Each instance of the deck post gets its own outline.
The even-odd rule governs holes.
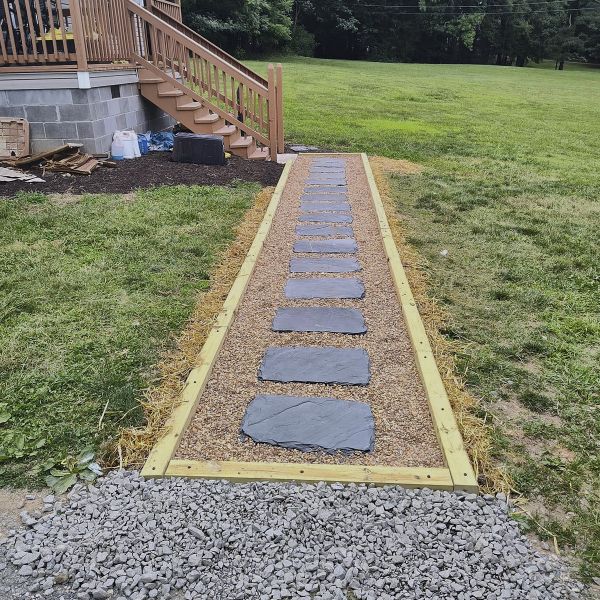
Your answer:
[[[277,107],[277,131],[278,135],[277,140],[278,153],[285,153],[284,140],[283,109],[283,73],[282,64],[278,62],[276,69],[276,89],[277,99],[276,103]]]
[[[268,100],[269,122],[269,132],[270,154],[271,160],[277,161],[277,154],[278,136],[277,127],[278,123],[277,114],[277,93],[275,75],[275,69],[271,62],[268,66]]]
[[[88,72],[88,65],[86,47],[83,24],[81,11],[80,0],[69,0],[69,5],[71,18],[77,63],[78,72]]]

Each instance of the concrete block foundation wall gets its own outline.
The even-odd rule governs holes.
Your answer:
[[[109,73],[103,73],[93,78],[89,89],[80,89],[76,74],[59,78],[48,78],[48,74],[36,73],[36,77],[29,76],[25,80],[5,75],[0,76],[0,117],[5,116],[26,118],[30,125],[31,153],[43,151],[70,142],[83,143],[85,151],[92,153],[109,152],[114,131],[122,129],[133,129],[138,133],[150,130],[157,131],[173,125],[174,120],[139,94],[136,72],[125,74],[121,73],[112,78]],[[18,86],[37,87],[43,89],[14,89]],[[38,78],[45,75],[45,79]]]

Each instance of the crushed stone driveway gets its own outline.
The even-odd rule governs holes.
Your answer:
[[[444,600],[499,599],[513,600],[580,599],[588,597],[583,585],[570,577],[564,564],[535,552],[510,516],[505,498],[392,487],[377,488],[360,485],[305,485],[270,483],[231,484],[227,482],[180,479],[144,480],[137,472],[115,471],[88,488],[78,484],[63,503],[49,496],[44,512],[21,515],[27,525],[0,541],[0,599],[122,600],[126,599],[221,600],[304,598],[319,600],[381,600],[423,598]]]

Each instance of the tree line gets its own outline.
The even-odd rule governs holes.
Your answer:
[[[486,63],[521,66],[545,58],[555,59],[557,68],[563,68],[565,61],[600,63],[600,0],[217,0],[183,0],[184,19],[187,24],[227,50],[239,56],[249,56],[281,52],[291,52],[307,56],[385,61],[469,63]]]

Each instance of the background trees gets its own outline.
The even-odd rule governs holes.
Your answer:
[[[568,60],[574,60],[600,63],[600,0],[246,0],[184,0],[183,4],[187,22],[201,33],[238,55],[288,51],[311,56],[391,61],[435,62],[472,62],[524,66],[528,61],[549,58],[556,60],[558,66]]]

